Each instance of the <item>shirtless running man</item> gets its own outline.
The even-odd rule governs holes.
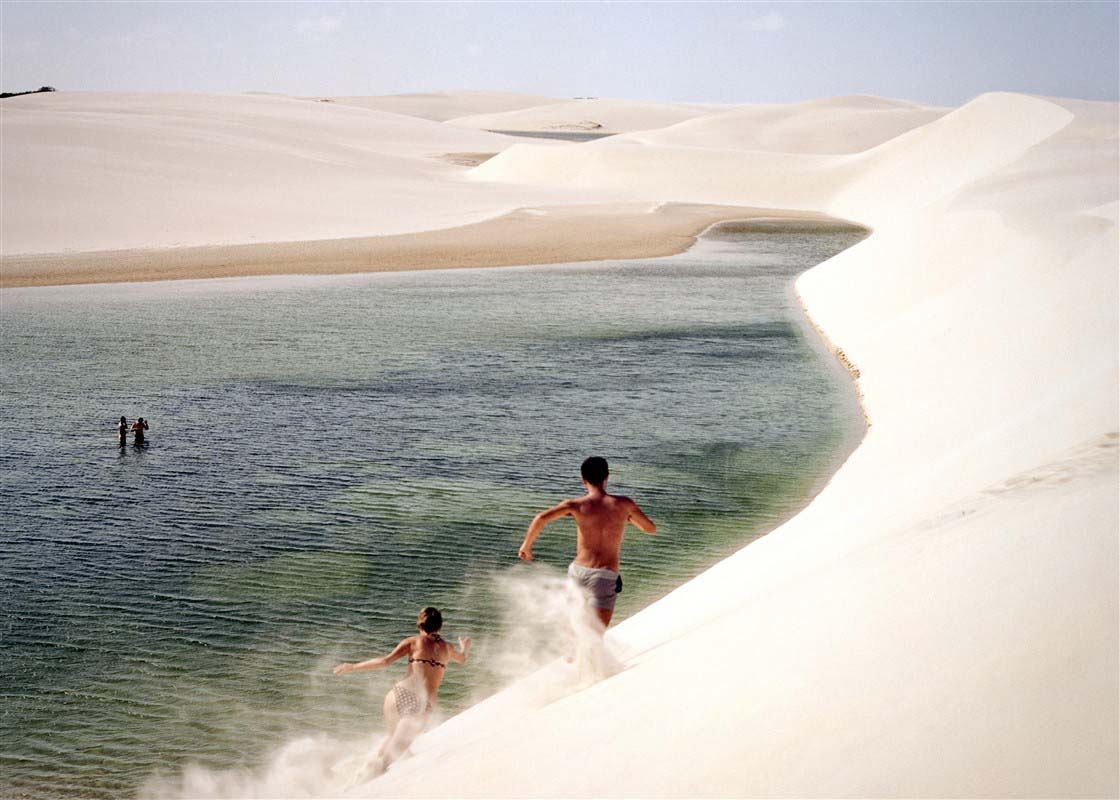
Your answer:
[[[577,554],[568,571],[570,577],[590,593],[590,601],[605,629],[609,625],[622,582],[619,572],[620,551],[625,527],[630,522],[646,534],[655,534],[656,526],[630,498],[607,494],[605,487],[609,474],[607,460],[596,456],[585,460],[581,466],[581,475],[587,491],[586,496],[566,500],[534,517],[519,551],[519,559],[533,561],[532,545],[547,523],[566,516],[574,517],[577,524]]]

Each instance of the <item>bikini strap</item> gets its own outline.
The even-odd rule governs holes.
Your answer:
[[[446,664],[439,662],[434,659],[418,658],[414,658],[410,656],[407,663],[421,663],[428,664],[435,667],[445,668]]]

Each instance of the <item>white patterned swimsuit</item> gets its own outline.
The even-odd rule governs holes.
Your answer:
[[[402,717],[419,715],[428,711],[428,703],[426,698],[422,693],[418,693],[410,682],[404,681],[394,686],[393,690],[395,706],[398,714]]]

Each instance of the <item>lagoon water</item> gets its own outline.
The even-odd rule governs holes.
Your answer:
[[[497,586],[517,570],[516,549],[534,511],[580,491],[578,464],[589,453],[610,458],[613,490],[632,495],[661,526],[658,537],[629,533],[622,556],[626,585],[615,618],[622,619],[768,530],[802,506],[854,444],[863,426],[846,376],[816,342],[791,294],[791,277],[861,239],[861,232],[779,230],[711,235],[683,256],[652,260],[503,269],[248,279],[10,290],[1,294],[3,555],[0,559],[0,797],[130,797],[155,773],[174,774],[190,761],[217,770],[253,765],[295,734],[359,736],[381,728],[380,694],[401,669],[357,679],[333,677],[332,664],[382,654],[409,633],[421,605],[442,607],[449,637],[472,634],[480,657],[449,673],[442,697],[451,713],[499,684],[490,659],[508,621]],[[563,570],[573,551],[574,526],[567,520],[548,527],[535,549],[541,570]],[[151,420],[147,446],[118,448],[114,425],[121,414]]]

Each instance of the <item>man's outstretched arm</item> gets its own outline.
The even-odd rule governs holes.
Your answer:
[[[566,500],[559,504],[536,515],[529,526],[524,540],[519,550],[518,557],[524,561],[533,561],[532,545],[542,531],[546,524],[565,516],[572,515],[572,501]]]
[[[627,521],[633,524],[646,534],[655,534],[657,529],[655,524],[631,499]]]

